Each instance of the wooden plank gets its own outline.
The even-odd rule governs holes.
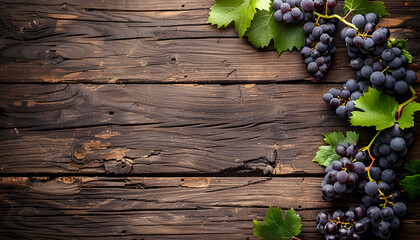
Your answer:
[[[273,82],[310,80],[302,59],[297,52],[285,53],[278,59],[274,51],[257,51],[244,39],[238,39],[233,28],[218,30],[213,26],[206,24],[209,8],[214,1],[175,1],[169,4],[156,1],[129,1],[122,3],[95,1],[74,1],[70,3],[56,1],[39,1],[35,4],[17,4],[21,1],[1,1],[5,7],[0,10],[0,30],[2,34],[0,54],[0,82],[73,82],[104,83],[127,82],[143,83],[164,82],[199,82],[204,83]],[[393,18],[384,18],[383,26],[393,26],[393,37],[410,38],[408,50],[412,52],[418,52],[420,35],[418,31],[419,23],[415,17],[419,7],[417,1],[396,2],[386,1]],[[338,49],[332,69],[325,81],[330,82],[342,81],[355,76],[354,71],[348,67],[349,59],[345,56],[344,43],[338,39],[337,44]],[[414,54],[414,68],[418,70],[419,58]]]
[[[332,211],[337,208],[345,209],[359,202],[356,197],[351,197],[348,201],[324,202],[320,195],[320,184],[322,178],[307,177],[301,178],[172,178],[141,178],[67,177],[49,178],[9,177],[0,179],[1,194],[0,207],[0,233],[2,239],[31,238],[52,238],[56,239],[75,238],[86,238],[105,239],[111,238],[126,239],[209,239],[256,239],[252,235],[252,219],[262,220],[269,205],[282,207],[284,209],[293,207],[302,218],[302,228],[301,239],[322,239],[316,232],[315,221],[317,212],[323,210]],[[402,219],[401,227],[394,235],[401,239],[417,239],[419,232],[418,228],[420,207],[418,203],[408,203],[408,215]]]
[[[61,173],[96,174],[112,173],[120,174],[231,174],[270,171],[275,174],[318,174],[323,172],[322,168],[311,162],[319,146],[323,144],[322,135],[333,131],[345,131],[351,129],[345,121],[339,120],[322,99],[323,93],[337,84],[305,84],[228,85],[117,85],[49,84],[45,85],[29,84],[4,85],[0,92],[1,126],[0,151],[0,173],[12,174],[41,173],[57,174]],[[420,141],[416,139],[407,159],[412,159],[420,154]],[[369,133],[363,128],[362,144],[367,142]]]

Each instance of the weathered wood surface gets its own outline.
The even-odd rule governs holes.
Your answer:
[[[167,2],[157,1],[103,1],[99,0],[85,1],[2,1],[0,12],[0,60],[0,82],[80,82],[103,83],[130,82],[140,83],[185,82],[217,83],[301,81],[311,79],[305,68],[303,61],[297,52],[283,54],[278,59],[275,51],[256,51],[245,39],[239,39],[234,29],[217,30],[216,27],[206,24],[207,16],[213,0],[197,1],[192,0]],[[412,52],[419,52],[420,38],[418,15],[419,0],[408,1],[386,1],[386,5],[391,13],[393,18],[384,18],[381,25],[392,27],[393,36],[411,39],[407,49]],[[345,55],[343,40],[336,40],[338,49],[332,69],[324,81],[341,82],[354,76],[354,71],[348,68],[349,59]],[[414,68],[418,70],[419,58],[414,54]]]
[[[320,195],[323,168],[310,161],[321,144],[323,133],[355,129],[338,119],[320,97],[325,91],[354,76],[354,71],[349,68],[343,42],[339,40],[332,70],[322,84],[313,84],[298,52],[284,53],[278,59],[272,48],[257,52],[245,39],[239,39],[232,28],[220,30],[205,23],[213,0],[157,1],[140,0],[114,1],[92,0],[0,0],[0,160],[0,239],[257,239],[252,234],[252,219],[262,219],[269,205],[296,209],[302,218],[302,239],[323,239],[316,233],[315,220],[316,212],[360,203],[355,195],[350,200],[325,203]],[[392,16],[381,19],[381,25],[390,27],[394,37],[409,38],[408,50],[413,53],[413,69],[418,71],[420,42],[419,0],[385,1]],[[394,239],[419,239],[420,203],[409,203],[409,212]],[[417,138],[409,152],[408,161],[420,155],[420,142]],[[361,137],[362,144],[366,142],[370,133],[365,131]],[[263,171],[276,175],[263,178]],[[89,84],[66,84],[62,83],[93,83]]]
[[[0,232],[2,239],[41,238],[65,239],[70,237],[88,239],[92,238],[99,239],[109,238],[130,239],[250,239],[252,235],[252,219],[262,220],[268,204],[287,208],[294,207],[302,218],[303,225],[301,239],[322,239],[316,232],[314,219],[319,210],[331,210],[336,207],[349,207],[348,201],[325,203],[320,196],[320,182],[322,178],[307,177],[297,178],[225,178],[202,177],[192,178],[162,178],[124,177],[120,178],[92,177],[60,177],[56,178],[28,177],[8,177],[0,179],[2,190],[0,204]],[[419,204],[409,204],[409,212],[402,222],[402,227],[395,233],[398,239],[417,239],[420,233],[418,226],[419,222]],[[12,233],[7,229],[20,229]]]
[[[0,173],[75,173],[156,174],[207,174],[257,172],[265,169],[277,174],[322,173],[323,169],[311,161],[322,142],[322,134],[338,130],[342,131],[349,129],[322,100],[322,94],[337,84],[309,84],[225,85],[67,85],[63,84],[51,85],[17,84],[4,86],[0,91],[0,107],[3,113],[0,124],[3,128],[0,141]],[[420,155],[420,143],[417,138],[408,158]],[[364,141],[368,141],[368,136],[364,134]]]

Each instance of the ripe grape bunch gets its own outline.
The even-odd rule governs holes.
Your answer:
[[[326,174],[323,182],[322,183],[322,195],[323,199],[327,201],[331,201],[335,198],[339,198],[343,196],[344,193],[349,193],[353,192],[359,179],[365,177],[365,164],[363,163],[366,159],[366,153],[362,151],[359,151],[357,147],[353,144],[345,142],[345,143],[337,145],[335,150],[337,154],[341,157],[339,161],[333,161],[326,169]]]
[[[361,238],[361,236],[367,231],[370,224],[371,220],[370,218],[366,217],[366,208],[362,205],[351,206],[351,208],[345,212],[338,210],[334,211],[332,215],[327,212],[322,211],[318,213],[317,220],[317,229],[321,234],[325,234],[325,240],[352,239],[356,240]]]
[[[273,8],[276,10],[273,15],[275,20],[286,23],[295,23],[303,20],[307,23],[304,24],[304,31],[306,35],[305,44],[301,51],[301,55],[303,56],[308,71],[318,80],[323,79],[331,65],[331,57],[336,52],[335,41],[332,35],[335,32],[338,21],[336,18],[325,19],[325,18],[316,17],[316,14],[323,15],[333,15],[333,9],[337,4],[337,0],[274,0],[272,4]]]
[[[365,16],[360,14],[354,16],[352,22],[356,28],[343,28],[340,34],[342,39],[346,42],[347,54],[351,59],[350,64],[352,68],[356,70],[357,79],[392,96],[400,97],[409,92],[409,86],[413,86],[417,79],[415,72],[404,69],[408,62],[407,58],[402,54],[404,49],[400,47],[394,46],[396,39],[390,39],[390,31],[386,28],[381,27],[375,30],[379,17],[374,13],[370,13]]]
[[[363,96],[364,92],[367,92],[369,86],[365,83],[363,81],[357,82],[353,79],[349,79],[346,83],[342,85],[341,89],[331,88],[328,93],[323,95],[323,100],[327,103],[329,103],[330,107],[336,111],[336,115],[340,118],[343,119],[351,116],[351,112],[355,110],[355,103],[353,102]]]
[[[322,196],[324,200],[331,201],[335,198],[342,197],[344,193],[350,193],[355,190],[362,195],[361,200],[362,204],[351,208],[345,213],[338,210],[333,213],[332,218],[328,213],[320,212],[317,219],[317,228],[320,233],[325,235],[326,239],[359,239],[371,229],[373,235],[382,239],[390,239],[393,230],[398,229],[400,222],[400,218],[406,214],[407,210],[406,206],[402,201],[402,194],[397,183],[394,169],[402,165],[402,160],[407,154],[407,148],[413,141],[417,127],[413,127],[402,130],[397,123],[385,130],[378,132],[367,147],[358,149],[355,145],[345,142],[336,146],[335,151],[340,157],[339,161],[333,161],[326,169],[327,174],[322,184]],[[371,164],[366,168],[370,157]],[[380,160],[375,162],[375,159]]]

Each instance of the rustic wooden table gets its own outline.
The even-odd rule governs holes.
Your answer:
[[[337,51],[332,69],[325,80],[319,83],[310,78],[298,52],[284,53],[278,59],[274,51],[257,51],[244,39],[239,39],[232,28],[219,30],[205,23],[213,0],[146,1],[60,0],[0,0],[0,239],[62,239],[66,238],[99,239],[257,239],[252,234],[252,219],[262,219],[269,205],[296,209],[302,218],[302,239],[323,239],[315,231],[316,212],[358,203],[356,196],[345,202],[324,202],[319,194],[324,169],[311,161],[317,149],[324,142],[321,134],[352,129],[335,115],[322,101],[322,93],[355,75],[349,67],[342,40],[337,42]],[[390,27],[394,37],[409,38],[408,50],[414,54],[413,68],[419,72],[420,35],[419,0],[385,1],[392,17],[382,19],[381,25]],[[400,239],[420,239],[420,205],[409,202],[409,212],[396,236]],[[407,159],[412,160],[420,155],[420,141],[417,137]],[[273,175],[264,175],[262,169],[273,167]],[[361,140],[367,142],[368,133],[364,133]]]

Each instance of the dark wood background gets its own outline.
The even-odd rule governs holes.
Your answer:
[[[355,76],[354,71],[349,68],[343,42],[337,39],[337,51],[332,69],[325,80],[316,83],[307,73],[302,59],[296,51],[283,53],[278,59],[275,50],[254,50],[246,39],[239,39],[233,28],[219,30],[205,23],[213,0],[148,1],[58,0],[0,0],[0,239],[109,239],[257,239],[252,234],[252,219],[262,219],[269,205],[296,209],[302,218],[302,239],[323,239],[315,230],[316,212],[360,203],[354,195],[345,201],[325,203],[319,194],[324,169],[311,161],[322,142],[322,134],[340,130],[362,130],[349,127],[347,123],[338,119],[321,99],[324,92]],[[409,38],[408,50],[414,55],[412,69],[419,71],[420,33],[419,0],[384,2],[392,16],[381,19],[381,25],[390,27],[393,37]],[[410,202],[408,213],[394,239],[418,239],[420,235],[420,202]],[[406,160],[418,158],[420,151],[420,140],[416,139]],[[360,142],[366,143],[373,132],[363,129]]]

